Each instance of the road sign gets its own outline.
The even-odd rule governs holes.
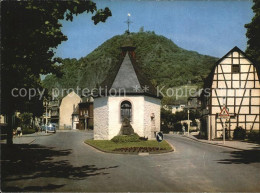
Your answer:
[[[156,136],[157,141],[159,142],[163,141],[163,133],[162,132],[158,132]]]
[[[219,118],[224,119],[229,119],[230,117],[230,115],[227,108],[224,106],[222,107],[224,108],[222,108],[220,113],[218,115]]]
[[[229,119],[230,118],[230,114],[229,114],[228,110],[224,104],[223,107],[220,113],[219,115],[218,113],[218,117],[221,119],[224,119],[223,132],[222,136],[223,134],[223,144],[225,144],[225,135],[226,123],[226,119]]]

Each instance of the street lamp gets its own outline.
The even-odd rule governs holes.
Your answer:
[[[45,131],[47,134],[47,121],[48,123],[47,113],[48,109],[49,101],[48,99],[44,98],[44,106],[46,107],[45,112]]]
[[[85,121],[85,130],[86,132],[87,125],[88,111],[86,111],[85,115],[84,113]]]
[[[190,124],[189,119],[189,115],[190,111],[189,110],[189,106],[188,108],[188,113],[187,111],[188,115],[188,135],[189,137]]]
[[[190,123],[190,109],[192,109],[193,108],[192,99],[189,99],[188,101],[187,112],[188,126],[188,135],[189,137]]]
[[[198,107],[197,103],[197,99],[194,101],[192,101],[194,98],[195,97],[188,99],[188,103],[186,104],[188,104],[186,108],[187,110],[188,125],[188,135],[189,137],[190,125],[190,110],[196,110]]]

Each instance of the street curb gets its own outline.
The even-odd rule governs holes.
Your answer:
[[[174,151],[175,153],[176,150],[174,146],[166,140],[165,141],[172,147],[172,151],[170,152]],[[170,153],[169,151],[168,153]]]
[[[20,143],[13,142],[13,144],[22,145],[20,144],[25,144],[30,145],[38,139],[33,139],[28,142]]]
[[[35,141],[37,140],[35,139],[33,140],[29,143],[27,144],[30,145]]]
[[[247,149],[243,149],[229,146],[220,144],[215,144],[202,141],[198,140],[200,139],[195,139],[184,135],[183,136],[187,138],[201,143],[208,144],[212,145],[217,146],[228,148],[231,148],[232,149],[245,151]]]
[[[36,137],[49,136],[54,134],[52,133],[47,133],[49,134],[41,135],[35,135],[25,134],[19,137]],[[13,138],[17,138],[19,136],[13,136]]]

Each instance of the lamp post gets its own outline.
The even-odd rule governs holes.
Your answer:
[[[47,116],[48,106],[49,102],[48,104],[48,99],[44,98],[44,104],[46,108],[45,109],[45,133],[47,133],[47,124],[48,120]]]
[[[189,106],[188,109],[188,113],[187,111],[188,115],[188,137],[189,135],[189,129],[190,125],[189,118],[189,112],[190,114],[189,110]]]
[[[88,111],[86,111],[85,115],[84,113],[85,121],[85,132],[87,128],[87,121],[88,115]]]
[[[189,137],[190,125],[190,110],[193,111],[191,110],[196,110],[198,107],[197,102],[197,98],[196,101],[191,101],[195,98],[192,99],[191,97],[189,100],[188,98],[188,104],[186,108],[187,109],[187,113],[188,125],[188,135]]]
[[[201,105],[203,108],[203,106],[205,107],[205,111],[204,111],[202,116],[206,115],[207,116],[206,119],[206,125],[208,136],[208,140],[211,141],[211,140],[212,136],[211,138],[212,133],[211,128],[209,126],[209,118],[210,120],[209,113],[209,109],[208,111],[209,107],[209,104],[210,100],[209,102],[210,97],[209,94],[204,94],[205,98],[202,103]]]

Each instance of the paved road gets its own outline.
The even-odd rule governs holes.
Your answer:
[[[198,142],[176,135],[167,135],[165,138],[176,148],[175,152],[166,154],[145,156],[131,155],[124,155],[101,153],[83,143],[84,139],[91,138],[92,134],[84,132],[62,132],[47,136],[38,137],[31,145],[15,145],[11,150],[2,145],[2,191],[44,191],[61,192],[100,191],[104,192],[111,191],[151,191],[155,192],[162,191],[235,191],[260,191],[260,150],[248,151],[237,151],[226,148]]]

